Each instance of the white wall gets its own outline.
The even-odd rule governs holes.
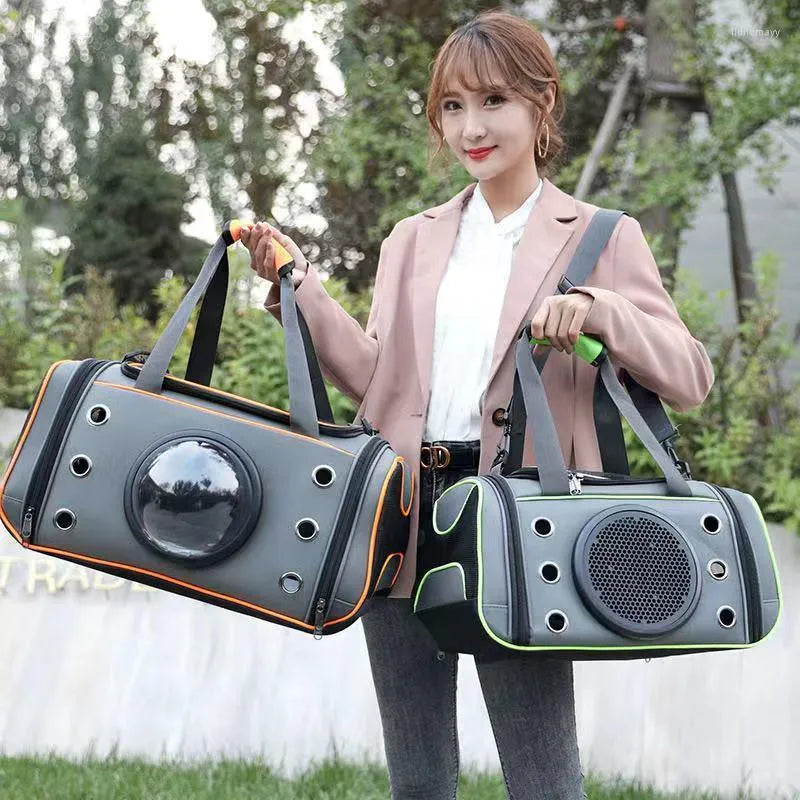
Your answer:
[[[0,535],[0,750],[9,754],[50,752],[79,757],[88,751],[152,757],[262,756],[291,773],[335,751],[347,758],[382,758],[381,730],[360,624],[317,643],[310,636],[23,550],[8,536]],[[793,610],[800,602],[800,539],[773,525],[772,536],[784,588],[784,614],[779,628],[769,640],[750,651],[677,657],[646,662],[577,663],[575,671],[579,738],[584,765],[589,771],[642,779],[666,789],[694,785],[732,792],[745,782],[760,793],[787,792],[800,785],[800,713],[800,682],[796,677],[800,624]],[[461,658],[458,712],[463,764],[500,769],[472,658]]]

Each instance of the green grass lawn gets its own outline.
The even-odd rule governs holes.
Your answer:
[[[10,800],[263,800],[387,800],[389,793],[384,769],[379,766],[358,766],[328,761],[292,781],[278,777],[265,765],[253,762],[233,761],[187,765],[168,762],[157,764],[122,759],[88,760],[78,763],[56,758],[4,758],[0,759],[0,799]],[[718,795],[705,793],[666,793],[631,784],[602,782],[589,778],[586,787],[590,800],[717,800]],[[462,776],[458,800],[507,800],[501,776],[469,773]],[[741,798],[753,797],[742,793]]]

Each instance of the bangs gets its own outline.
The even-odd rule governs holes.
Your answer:
[[[425,108],[432,155],[429,160],[429,167],[435,163],[447,144],[442,124],[445,110],[444,100],[461,92],[480,95],[497,93],[523,103],[532,116],[546,120],[552,143],[536,160],[545,169],[564,151],[565,144],[558,125],[564,111],[559,72],[549,45],[537,28],[521,16],[497,8],[483,11],[451,33],[439,48],[429,68],[429,80]],[[547,93],[551,85],[554,89],[553,105],[548,105]]]
[[[440,97],[456,93],[459,85],[470,91],[500,91],[514,88],[518,80],[513,80],[503,63],[492,50],[488,42],[480,35],[461,37],[453,41],[441,66]]]

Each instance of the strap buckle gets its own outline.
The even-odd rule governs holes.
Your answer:
[[[662,442],[662,445],[672,460],[676,467],[687,481],[692,479],[691,469],[688,462],[680,458],[673,445],[674,440],[680,435],[677,432]]]
[[[501,444],[497,444],[497,450],[496,455],[490,467],[491,470],[503,462],[507,454],[507,450]]]

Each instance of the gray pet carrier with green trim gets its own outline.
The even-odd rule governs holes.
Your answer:
[[[579,660],[646,658],[748,647],[764,639],[777,625],[781,604],[777,567],[761,511],[750,494],[687,478],[671,447],[663,446],[620,382],[608,354],[599,359],[599,373],[609,397],[654,459],[664,477],[643,479],[620,474],[569,470],[565,463],[540,374],[546,359],[531,356],[529,324],[516,342],[516,379],[524,402],[514,407],[533,442],[539,466],[504,470],[504,462],[494,464],[489,474],[465,478],[444,492],[433,506],[434,537],[427,537],[421,561],[435,565],[418,578],[413,608],[443,650],[504,658],[518,651]]]

